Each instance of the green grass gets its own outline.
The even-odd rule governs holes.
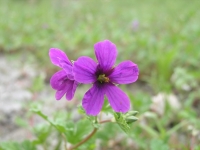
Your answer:
[[[168,81],[173,71],[174,67],[179,66],[183,67],[188,66],[192,69],[198,68],[198,61],[200,57],[200,53],[198,52],[200,32],[198,15],[200,15],[198,8],[199,1],[193,1],[191,4],[186,1],[170,1],[162,2],[154,0],[141,2],[135,1],[128,1],[124,2],[116,1],[93,1],[89,0],[81,1],[69,1],[65,2],[59,1],[27,1],[23,0],[17,1],[5,1],[1,0],[0,12],[1,16],[0,21],[0,32],[1,36],[0,41],[0,50],[4,52],[22,51],[34,56],[38,59],[40,63],[46,66],[49,60],[47,54],[50,47],[57,47],[65,51],[70,58],[75,60],[81,55],[88,55],[94,57],[93,48],[93,44],[101,40],[108,39],[117,44],[120,56],[118,60],[130,59],[139,64],[141,76],[142,80],[146,76],[157,76],[160,82]],[[137,31],[132,30],[132,22],[136,20],[140,23]],[[158,77],[161,73],[163,77]]]
[[[172,149],[187,149],[188,144],[181,141],[176,145],[170,144],[170,135],[167,134],[170,124],[175,122],[175,126],[185,122],[195,127],[196,130],[200,130],[199,119],[199,110],[194,108],[194,103],[196,104],[200,97],[197,93],[200,81],[200,69],[199,65],[200,55],[200,9],[199,11],[200,1],[196,0],[191,2],[184,0],[172,1],[174,0],[163,1],[155,0],[149,1],[145,0],[143,1],[129,0],[125,1],[113,0],[103,0],[99,1],[85,0],[66,1],[60,0],[51,1],[45,0],[41,1],[37,0],[0,0],[0,52],[10,55],[26,54],[26,61],[31,59],[39,65],[40,69],[47,68],[47,70],[55,67],[49,63],[48,50],[52,47],[56,47],[64,50],[70,59],[75,60],[82,55],[87,55],[95,58],[93,48],[93,44],[104,39],[108,39],[116,44],[119,53],[117,63],[128,58],[138,64],[140,71],[140,76],[139,81],[144,82],[144,86],[149,85],[154,94],[161,92],[171,93],[175,93],[179,96],[182,106],[182,111],[174,113],[171,108],[167,108],[166,115],[162,119],[155,118],[160,121],[160,126],[152,120],[148,120],[149,128],[145,128],[138,124],[134,125],[136,135],[132,135],[140,149],[149,149],[154,150],[156,146],[163,150]],[[137,109],[143,113],[150,110],[151,94],[137,88],[140,92],[134,96],[130,94],[130,96]],[[172,132],[180,134],[185,132],[187,139],[191,134],[181,127]],[[134,31],[132,25],[133,21],[139,21],[139,26]],[[182,87],[186,84],[192,87],[190,91],[183,91]],[[147,146],[143,145],[144,139],[147,144]],[[173,118],[173,115],[177,117],[177,119]]]

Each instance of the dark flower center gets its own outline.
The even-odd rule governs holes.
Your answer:
[[[106,74],[100,74],[97,79],[100,83],[106,83],[104,82],[108,83],[109,82],[109,78],[104,75]]]

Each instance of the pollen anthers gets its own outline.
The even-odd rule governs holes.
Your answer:
[[[102,74],[100,75],[99,75],[97,80],[101,83],[105,83],[104,82],[108,83],[109,82],[109,78],[104,75],[106,74]]]

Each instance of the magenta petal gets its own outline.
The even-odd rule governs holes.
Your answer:
[[[65,82],[65,86],[61,89],[57,91],[55,96],[57,100],[60,100],[64,95],[65,93],[66,95],[67,100],[71,100],[73,98],[74,94],[75,91],[77,86],[74,86],[74,82],[76,82],[71,80],[66,80]]]
[[[71,64],[71,63],[68,58],[64,52],[56,48],[51,48],[49,51],[49,56],[51,60],[52,63],[57,66],[62,68],[62,65],[60,63],[61,61],[67,63],[67,64]]]
[[[77,82],[82,83],[92,83],[96,81],[97,79],[96,80],[96,75],[95,75],[97,67],[97,63],[92,59],[90,57],[82,56],[83,57],[79,57],[78,60],[74,62],[73,73],[74,71],[74,78]]]
[[[78,85],[78,82],[74,81],[75,80],[70,80],[67,76],[65,71],[63,70],[57,72],[51,77],[50,82],[50,83],[53,89],[57,90],[57,91],[55,96],[57,100],[60,100],[64,95],[65,93],[66,95],[66,99],[71,100],[73,97],[76,89]]]
[[[82,103],[84,110],[85,108],[86,114],[96,116],[100,111],[103,105],[104,99],[104,89],[103,87],[99,87],[99,85],[95,84],[94,84],[92,88],[88,90],[84,96]]]
[[[114,68],[113,72],[109,75],[109,78],[111,82],[119,84],[128,84],[134,82],[138,79],[139,74],[139,70],[137,65],[130,61],[123,61],[125,62],[121,62],[118,66]]]
[[[76,89],[78,85],[78,82],[74,81],[73,80],[73,84],[70,85],[73,85],[69,88],[67,93],[66,94],[66,98],[67,100],[71,100],[74,96]]]
[[[67,91],[68,90],[68,86],[66,86],[62,89],[57,91],[55,96],[56,100],[60,100],[64,95]]]
[[[125,113],[126,112],[130,109],[130,101],[128,97],[121,89],[116,86],[112,84],[107,84],[105,87],[105,93],[108,98],[108,100],[111,106],[114,110],[114,111],[119,112]]]
[[[117,50],[115,44],[114,44],[108,40],[104,40],[104,41],[99,42],[94,45],[95,53],[97,59],[101,68],[104,72],[110,70],[114,65],[116,60],[117,54]]]
[[[66,72],[67,76],[70,80],[74,80],[73,69],[73,68],[71,64],[63,63],[61,60],[61,63],[60,63],[65,72]]]
[[[65,84],[65,80],[68,79],[65,71],[63,70],[61,70],[57,72],[51,77],[50,82],[51,85],[53,89],[59,90],[63,88],[64,88]]]

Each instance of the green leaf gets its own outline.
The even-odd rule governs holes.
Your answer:
[[[30,141],[26,140],[22,142],[21,145],[22,146],[24,150],[36,150],[36,146]]]
[[[97,117],[95,116],[88,116],[82,106],[78,106],[78,109],[79,113],[83,114],[92,124],[95,128],[99,128],[100,126],[100,125],[97,120]]]
[[[116,121],[120,127],[125,133],[129,134],[130,132],[130,127],[127,123],[123,114],[121,113],[114,113],[114,116]]]
[[[169,150],[169,146],[166,144],[168,143],[166,143],[161,140],[157,139],[153,139],[150,144],[150,150],[157,150],[155,149],[164,150]]]
[[[67,124],[68,129],[69,128],[73,128],[75,130],[72,130],[65,133],[67,134],[65,134],[67,138],[68,142],[73,143],[71,144],[75,144],[81,141],[85,135],[87,135],[91,132],[93,128],[92,129],[92,125],[91,125],[89,120],[84,119],[82,120],[81,120],[76,123],[72,123],[72,122]]]
[[[65,122],[51,120],[44,114],[38,109],[37,108],[33,108],[32,110],[31,108],[31,111],[37,114],[45,120],[50,123],[50,125],[54,127],[54,128],[58,130],[58,132],[63,133],[65,133],[71,130],[73,130],[73,128],[72,127],[68,128],[67,125],[68,124],[63,123]]]
[[[158,131],[157,133],[154,129],[147,125],[140,125],[141,128],[145,131],[152,137],[157,138],[159,136]]]
[[[40,144],[46,141],[46,140],[49,136],[51,133],[51,126],[48,126],[45,124],[40,125],[42,124],[35,126],[34,129],[34,134],[35,134],[37,138],[38,139],[34,140],[34,144]]]
[[[27,126],[28,128],[28,124],[27,121],[19,117],[16,117],[15,122],[18,126],[26,128]]]
[[[0,145],[1,149],[4,150],[21,150],[20,144],[16,142],[2,142]]]
[[[35,108],[30,110],[40,116],[45,120],[50,123],[50,125],[57,129],[60,133],[64,133],[67,139],[67,141],[73,144],[75,144],[81,140],[85,135],[89,134],[92,130],[92,125],[91,127],[89,119],[87,120],[81,120],[78,122],[76,124],[71,121],[66,122],[68,123],[61,121],[63,120],[58,120],[54,121],[49,119],[46,115],[42,113],[39,109]],[[93,118],[89,116],[88,116],[92,121]],[[37,142],[39,141],[34,141]]]
[[[198,145],[196,145],[194,149],[195,150],[200,150],[200,146]]]
[[[14,142],[2,142],[0,145],[1,149],[4,150],[36,150],[36,146],[30,141],[26,140],[20,143]]]
[[[39,91],[43,89],[44,85],[44,76],[40,75],[36,77],[35,77],[33,81],[33,84],[31,88],[32,91]]]

